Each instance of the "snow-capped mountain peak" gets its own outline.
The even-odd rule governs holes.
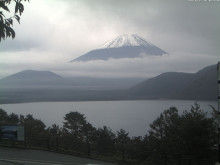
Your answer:
[[[146,41],[142,38],[140,37],[136,34],[123,34],[125,35],[121,35],[116,38],[115,39],[105,43],[101,48],[115,48],[131,46],[138,46],[147,47],[152,46],[154,45]]]
[[[118,36],[118,37],[111,41],[107,42],[101,47],[97,49],[92,50],[85,54],[71,61],[71,62],[82,61],[103,60],[113,59],[130,58],[141,58],[144,56],[161,56],[167,53],[158,47],[146,41],[142,38],[135,34],[126,34],[124,35]]]

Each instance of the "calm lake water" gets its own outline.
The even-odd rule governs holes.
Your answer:
[[[54,123],[62,125],[63,118],[67,112],[73,111],[77,111],[82,113],[86,115],[87,120],[91,122],[94,126],[99,127],[105,125],[109,127],[114,131],[116,131],[122,128],[129,132],[131,136],[139,136],[145,135],[148,129],[151,122],[158,117],[160,113],[172,106],[177,107],[181,112],[184,110],[189,110],[194,101],[176,100],[146,100],[140,101],[100,101],[78,102],[46,102],[30,103],[8,104],[1,105],[0,107],[5,110],[9,113],[13,112],[17,114],[31,114],[35,117],[42,120],[47,126],[51,126]],[[209,104],[217,108],[217,102],[205,101],[200,101],[198,102],[203,110],[210,112],[211,110]]]

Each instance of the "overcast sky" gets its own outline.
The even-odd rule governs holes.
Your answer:
[[[220,58],[220,23],[219,19],[220,13],[220,1],[216,0],[203,0],[199,1],[187,0],[33,0],[25,4],[25,10],[21,20],[21,24],[15,24],[16,37],[14,40],[8,39],[0,43],[0,78],[19,71],[28,69],[43,70],[50,70],[55,72],[64,76],[104,76],[119,77],[123,76],[130,77],[149,77],[154,76],[163,72],[173,71],[194,72],[208,65],[216,63]],[[69,63],[69,61],[91,50],[99,47],[107,41],[111,40],[119,35],[127,33],[135,33],[142,37],[169,53],[170,54],[162,57],[150,57],[142,59],[128,59],[101,61],[78,63]]]

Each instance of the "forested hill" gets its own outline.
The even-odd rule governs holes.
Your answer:
[[[215,65],[211,65],[195,73],[187,73],[173,72],[169,72],[161,74],[160,75],[142,82],[131,88],[131,95],[133,95],[137,97],[138,98],[158,99],[162,98],[171,99],[180,99],[203,100],[213,100],[217,99],[217,66]]]
[[[205,68],[195,73],[189,73],[169,72],[161,74],[155,77],[142,82],[130,88],[107,88],[106,81],[100,80],[94,82],[102,82],[105,86],[102,88],[89,88],[85,86],[81,86],[81,88],[75,88],[73,81],[70,81],[63,78],[50,72],[43,72],[44,74],[50,76],[39,76],[42,78],[34,78],[33,75],[35,74],[31,74],[32,78],[28,78],[27,74],[25,74],[25,78],[17,75],[0,80],[0,104],[7,103],[29,102],[50,101],[76,101],[117,100],[127,100],[150,99],[173,99],[198,100],[217,100],[217,65],[213,65]],[[7,89],[2,86],[5,84],[9,86]],[[15,78],[16,76],[16,81],[8,81]],[[126,87],[126,81],[120,81],[124,83]],[[84,78],[79,80],[83,82]],[[32,80],[36,80],[34,84]],[[135,82],[133,80],[130,84]],[[20,86],[16,88],[20,83]]]

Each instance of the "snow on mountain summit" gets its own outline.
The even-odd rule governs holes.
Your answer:
[[[146,41],[142,38],[135,34],[127,34],[119,36],[113,40],[106,43],[101,47],[97,49],[92,50],[85,54],[71,61],[72,62],[99,60],[117,59],[126,58],[141,58],[144,56],[161,56],[167,53],[158,47]]]
[[[116,48],[121,47],[134,46],[138,46],[147,47],[152,46],[154,45],[146,41],[142,38],[140,37],[136,34],[124,34],[119,36],[113,40],[105,43],[101,48]]]

